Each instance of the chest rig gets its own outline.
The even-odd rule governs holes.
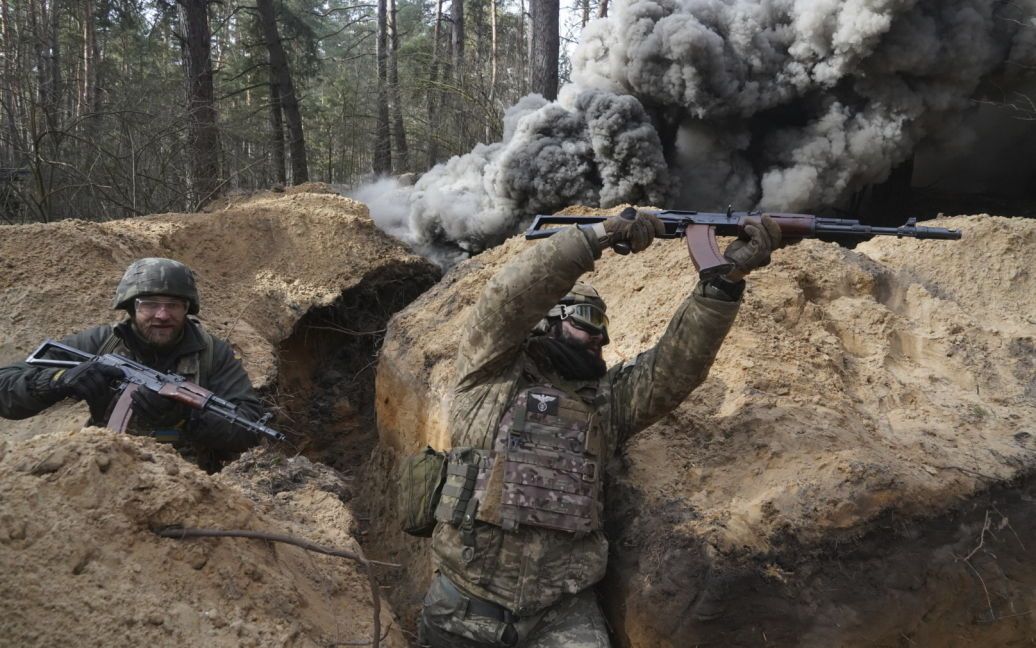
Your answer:
[[[205,381],[211,371],[213,348],[212,338],[198,324],[196,329],[205,344],[205,348],[202,352],[185,354],[177,359],[174,368],[165,370],[181,375],[187,380],[206,387]],[[127,433],[139,436],[150,436],[163,443],[169,443],[177,447],[182,445],[183,431],[189,420],[181,420],[174,427],[163,429],[154,429],[147,427],[142,427],[135,417],[131,417],[129,425],[126,430]],[[130,347],[113,331],[102,344],[96,354],[116,353],[140,361]],[[116,399],[112,399],[108,406],[110,411]],[[105,413],[105,420],[111,411]],[[196,320],[192,318],[196,325]]]
[[[601,473],[604,440],[595,405],[599,402],[598,384],[579,389],[576,394],[553,386],[541,380],[519,389],[498,425],[492,449],[479,463],[473,496],[478,502],[476,518],[513,532],[519,525],[543,527],[576,533],[586,533],[600,529],[603,505]]]

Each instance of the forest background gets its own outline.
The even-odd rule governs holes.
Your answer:
[[[178,0],[0,0],[0,223],[45,222],[70,217],[104,220],[142,214],[194,210],[231,191],[314,181],[351,185],[382,175],[420,172],[476,144],[500,139],[504,109],[531,91],[553,99],[569,68],[564,46],[592,16],[607,14],[607,0],[579,0],[562,10],[557,0],[378,0],[370,5],[342,0]]]

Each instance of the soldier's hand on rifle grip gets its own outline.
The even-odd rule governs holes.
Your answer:
[[[766,266],[770,263],[772,251],[781,247],[782,237],[780,226],[769,216],[764,214],[760,217],[756,216],[747,217],[741,232],[735,240],[724,250],[724,257],[734,264],[735,269],[725,277],[729,281],[739,281],[755,269]]]
[[[665,233],[665,226],[654,214],[646,212],[639,212],[632,208],[626,208],[619,215],[610,217],[603,222],[604,236],[600,238],[601,246],[611,246],[619,254],[636,253],[647,248],[653,241],[655,237]]]
[[[171,398],[164,396],[149,389],[142,388],[135,391],[131,396],[133,413],[152,425],[159,427],[171,427],[189,418],[191,411],[189,407]]]
[[[92,406],[96,402],[106,401],[110,395],[110,391],[116,382],[124,378],[123,372],[118,368],[93,362],[83,362],[54,376],[55,388],[62,390],[65,396],[70,396],[85,401]]]

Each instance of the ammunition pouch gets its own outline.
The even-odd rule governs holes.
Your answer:
[[[398,510],[402,530],[408,534],[421,537],[430,537],[436,524],[435,512],[446,478],[446,458],[444,453],[436,451],[430,447],[425,447],[422,451],[405,459],[401,465],[398,483]]]
[[[470,531],[474,521],[478,501],[473,498],[479,467],[483,459],[483,451],[475,448],[463,447],[451,450],[447,458],[446,477],[435,513],[436,520],[449,524],[457,528],[465,528]]]

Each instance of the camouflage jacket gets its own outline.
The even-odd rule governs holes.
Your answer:
[[[535,324],[565,295],[581,275],[592,270],[600,252],[595,240],[576,228],[569,228],[525,250],[492,278],[474,307],[459,348],[456,363],[457,382],[448,418],[453,446],[491,449],[498,425],[520,385],[529,364],[524,342]],[[602,531],[580,534],[523,526],[511,533],[491,524],[476,521],[474,553],[464,547],[460,531],[449,524],[438,524],[433,536],[433,550],[439,570],[470,593],[505,606],[521,617],[536,612],[556,602],[561,596],[581,591],[603,578],[609,548]],[[634,359],[611,368],[597,387],[601,398],[595,418],[602,427],[606,457],[613,456],[620,444],[678,406],[705,378],[741,304],[724,298],[698,285],[678,309],[658,343]],[[586,386],[546,377],[556,386],[576,390]]]
[[[159,371],[179,373],[236,405],[243,416],[254,419],[260,416],[262,407],[239,360],[228,344],[203,333],[200,325],[188,319],[183,337],[172,349],[158,354],[141,342],[127,321],[115,326],[101,325],[64,338],[60,342],[92,354],[96,354],[113,334],[116,343],[112,352],[125,356]],[[31,366],[22,362],[0,368],[0,418],[23,419],[39,413],[57,402],[53,396],[42,394],[34,387],[47,381],[58,370]],[[194,449],[222,455],[242,451],[256,444],[257,440],[252,434],[233,427],[221,420],[194,412],[189,420],[183,422],[184,439],[174,442],[177,447],[191,445]],[[110,401],[91,404],[91,424],[105,424],[99,420],[109,408]],[[206,351],[206,339],[212,340],[211,361],[206,374],[198,381],[203,355]],[[148,434],[146,427],[133,432]]]

